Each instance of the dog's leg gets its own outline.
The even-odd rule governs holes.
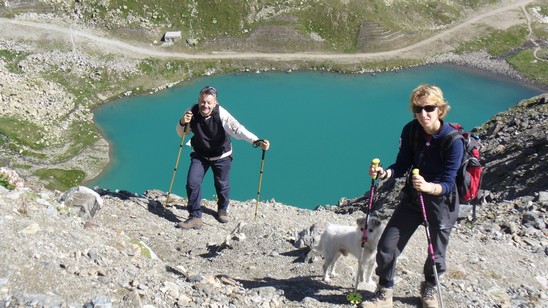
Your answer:
[[[332,263],[330,276],[332,277],[336,277],[337,275],[335,271],[336,264],[341,255],[341,254],[338,250],[333,260],[333,263]]]
[[[373,252],[367,259],[366,257],[365,264],[366,268],[364,272],[363,271],[362,281],[366,282],[366,284],[371,285],[375,285],[375,283],[372,279],[372,274],[375,264],[375,252]]]
[[[323,279],[325,282],[329,282],[330,280],[329,272],[331,267],[333,263],[334,257],[332,256],[327,256],[329,257],[325,257],[325,259],[323,267],[323,271],[324,275]]]
[[[335,277],[336,276],[335,269],[335,265],[340,256],[340,252],[336,252],[333,256],[329,256],[325,257],[325,262],[323,266],[324,278],[324,282],[329,282],[331,277]]]

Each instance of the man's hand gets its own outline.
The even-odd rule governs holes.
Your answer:
[[[269,149],[270,145],[269,141],[265,139],[266,140],[257,140],[253,142],[253,145],[256,147],[261,147],[261,149],[265,150],[265,151]]]
[[[181,118],[179,122],[181,125],[182,126],[186,125],[186,124],[190,123],[191,119],[192,119],[192,115],[193,115],[191,111],[190,110],[186,112],[185,113]]]

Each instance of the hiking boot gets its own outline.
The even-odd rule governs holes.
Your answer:
[[[184,222],[180,222],[177,226],[182,229],[184,230],[195,229],[201,229],[202,225],[202,219],[199,217],[191,217]]]
[[[218,211],[218,213],[217,218],[219,222],[223,223],[227,223],[229,221],[227,212],[226,208],[225,210],[222,209]]]
[[[360,304],[360,307],[365,308],[391,308],[393,304],[393,290],[390,288],[378,287],[374,295]]]
[[[436,285],[426,282],[422,282],[421,287],[421,297],[422,307],[425,308],[437,308],[438,306],[437,292]]]

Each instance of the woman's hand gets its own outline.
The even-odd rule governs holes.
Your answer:
[[[387,171],[382,168],[381,166],[371,163],[369,171],[369,175],[374,178],[378,177],[381,179],[385,179],[387,176]]]
[[[412,178],[412,182],[413,188],[417,190],[418,191],[424,192],[427,191],[425,186],[428,184],[423,177],[419,174],[415,174]]]
[[[413,188],[414,188],[418,191],[424,192],[427,193],[435,195],[438,190],[435,183],[426,182],[424,178],[419,174],[413,175],[412,182]]]

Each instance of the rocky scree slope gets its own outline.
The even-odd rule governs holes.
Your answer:
[[[338,275],[329,284],[322,281],[322,258],[310,250],[326,223],[353,224],[356,219],[364,216],[360,207],[361,197],[351,200],[342,199],[339,205],[322,207],[312,211],[280,204],[273,200],[257,203],[253,200],[231,203],[230,223],[220,224],[214,219],[216,204],[212,201],[205,201],[204,227],[200,230],[181,231],[174,226],[187,217],[184,198],[177,196],[165,209],[165,192],[149,191],[142,194],[124,191],[112,192],[100,189],[75,188],[64,193],[47,190],[4,168],[0,173],[12,181],[13,189],[0,189],[0,307],[36,306],[41,307],[168,307],[351,307],[345,296],[353,289],[357,265],[354,258],[342,258],[338,267]],[[548,248],[546,218],[548,191],[544,173],[546,169],[546,95],[520,102],[516,107],[494,117],[477,131],[483,133],[484,161],[489,171],[485,177],[485,192],[476,223],[464,216],[455,229],[449,248],[448,271],[441,280],[446,307],[546,307],[548,303]],[[417,307],[419,303],[419,287],[427,246],[423,230],[418,230],[398,262],[398,275],[395,288],[394,307]],[[398,192],[389,193],[387,187],[401,185],[393,182],[381,184],[376,202],[384,206],[375,214],[382,219],[388,218]],[[375,286],[359,285],[360,293],[366,297]],[[258,216],[253,215],[258,205]]]

